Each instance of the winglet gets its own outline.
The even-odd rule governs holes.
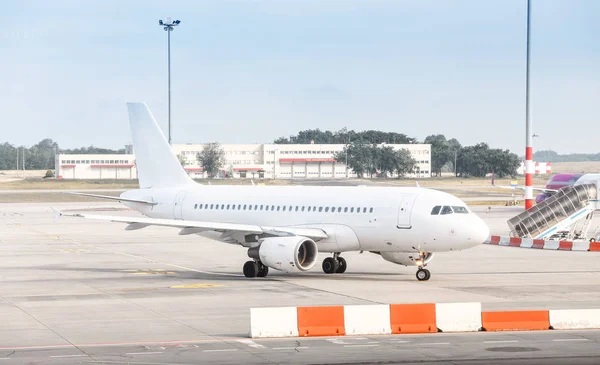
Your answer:
[[[54,209],[56,208],[51,207],[51,209],[53,213],[53,222],[56,223],[57,219],[61,217],[64,214],[58,210]]]

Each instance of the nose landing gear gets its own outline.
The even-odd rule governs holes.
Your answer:
[[[430,271],[426,269],[422,268],[419,268],[416,274],[416,278],[420,281],[426,281],[430,279],[431,275]]]
[[[339,273],[343,273],[346,271],[347,265],[346,261],[343,257],[339,257],[340,253],[334,253],[333,257],[329,257],[325,259],[322,264],[322,268],[324,272],[328,274]]]

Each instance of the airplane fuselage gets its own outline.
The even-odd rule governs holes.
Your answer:
[[[182,189],[143,189],[126,192],[121,197],[151,200],[158,204],[152,206],[124,202],[129,206],[152,218],[177,219],[193,221],[220,222],[275,226],[315,228],[322,229],[329,237],[318,242],[319,252],[367,251],[412,252],[418,251],[435,252],[465,249],[480,244],[487,238],[489,231],[481,219],[471,212],[432,215],[432,209],[436,206],[453,206],[466,208],[465,203],[453,196],[442,192],[421,188],[328,187],[314,186],[220,186],[193,185]]]

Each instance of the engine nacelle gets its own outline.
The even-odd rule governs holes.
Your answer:
[[[406,266],[423,266],[433,259],[433,253],[426,253],[424,257],[423,262],[418,262],[420,259],[420,255],[417,253],[393,252],[380,252],[380,254],[384,260],[398,264]]]
[[[267,238],[263,240],[259,247],[249,249],[248,254],[250,257],[258,259],[265,265],[271,268],[287,272],[309,271],[315,264],[317,259],[318,248],[315,242],[307,237],[297,236],[291,236],[289,237],[277,237]]]

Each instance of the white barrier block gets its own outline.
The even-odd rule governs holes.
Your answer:
[[[502,246],[508,246],[510,242],[510,237],[508,236],[501,236],[499,241],[499,245]]]
[[[590,243],[587,241],[575,241],[573,242],[572,251],[588,251],[590,247]]]
[[[359,335],[376,334],[391,334],[390,305],[349,305],[344,307],[344,311],[345,329],[346,335]]]
[[[269,307],[267,308],[250,308],[250,338],[269,337],[298,337],[298,332],[297,307]]]
[[[546,240],[544,243],[543,249],[550,250],[558,250],[560,242],[561,241],[553,240]]]
[[[477,302],[468,302],[466,303],[436,303],[436,322],[437,328],[443,332],[475,332],[480,330],[482,326],[481,315],[481,303]]]
[[[549,313],[550,325],[555,329],[600,329],[600,309],[574,309],[572,310],[550,310]]]
[[[523,248],[532,248],[533,244],[533,239],[531,238],[522,238],[520,247]]]

